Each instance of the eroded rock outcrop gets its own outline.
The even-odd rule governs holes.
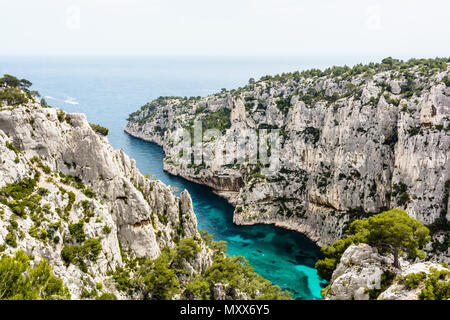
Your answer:
[[[427,299],[426,292],[422,292],[426,285],[427,280],[437,273],[440,273],[439,280],[449,282],[450,280],[450,269],[439,264],[430,262],[426,262],[410,263],[401,259],[401,269],[397,269],[392,266],[393,260],[392,256],[384,256],[378,253],[377,249],[363,243],[358,245],[351,245],[343,254],[337,267],[333,273],[329,287],[325,289],[325,299],[330,300],[367,300],[371,299],[386,300],[410,300]]]

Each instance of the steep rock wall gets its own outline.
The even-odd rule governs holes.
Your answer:
[[[134,136],[161,145],[166,153],[164,169],[169,172],[212,187],[235,205],[234,222],[240,224],[271,223],[304,233],[320,245],[329,244],[340,238],[349,222],[357,218],[363,218],[388,208],[400,207],[433,229],[436,248],[448,244],[450,158],[450,106],[449,65],[448,60],[421,62],[414,61],[393,63],[387,60],[380,64],[347,68],[334,68],[329,72],[310,71],[263,78],[244,87],[200,98],[161,97],[131,114],[125,131]],[[257,129],[280,129],[279,141],[281,148],[279,153],[280,169],[274,176],[263,175],[264,166],[247,161],[239,162],[228,161],[222,156],[229,140],[239,141],[248,131]],[[180,142],[185,130],[193,134],[194,121],[202,121],[204,129],[217,128],[224,134],[220,137],[203,139],[202,148],[212,154],[213,161],[197,165],[180,156],[182,148]],[[237,151],[237,156],[245,159],[246,153]],[[448,245],[443,254],[449,254]],[[256,152],[255,147],[246,155]]]

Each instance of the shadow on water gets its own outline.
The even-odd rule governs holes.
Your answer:
[[[187,189],[191,195],[198,221],[198,227],[211,233],[215,240],[225,240],[228,244],[228,254],[233,255],[240,255],[246,258],[258,273],[284,289],[287,289],[294,293],[295,298],[302,299],[320,299],[320,289],[324,286],[325,282],[317,276],[314,264],[321,256],[319,249],[314,243],[301,234],[269,225],[237,226],[232,222],[232,218],[234,209],[227,201],[213,193],[211,188],[188,181],[180,177],[174,176],[163,171],[163,163],[164,153],[161,147],[153,143],[143,141],[125,133],[127,142],[124,146],[124,151],[133,156],[141,173],[150,173],[167,185],[176,186],[180,191]]]

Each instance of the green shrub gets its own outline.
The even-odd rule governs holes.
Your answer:
[[[96,262],[99,255],[102,249],[100,239],[92,238],[91,239],[87,239],[83,245],[65,245],[61,251],[61,256],[66,265],[73,264],[78,266],[83,272],[87,272],[87,268],[86,264],[87,260],[94,262]]]
[[[399,283],[405,286],[406,288],[411,289],[417,288],[420,284],[426,277],[426,273],[422,272],[418,273],[411,273],[403,277],[399,280]]]
[[[39,204],[42,197],[37,194],[33,194],[38,180],[39,178],[39,174],[36,174],[34,178],[26,178],[17,182],[8,184],[0,189],[0,203],[8,206],[16,216],[25,217],[28,211],[36,215],[40,213],[42,209]],[[13,198],[12,202],[7,198]]]
[[[13,257],[3,255],[0,259],[0,300],[8,299],[9,300],[43,300],[66,299],[70,299],[70,293],[67,287],[63,285],[62,280],[54,277],[52,270],[47,261],[43,259],[38,263],[36,267],[31,268],[29,263],[31,256],[26,255],[23,250],[18,250]]]
[[[216,129],[222,132],[223,132],[231,127],[231,119],[230,121],[231,110],[227,108],[223,108],[214,112],[208,113],[201,118],[202,124],[202,128],[203,132],[207,132],[205,131],[211,129]]]
[[[76,197],[74,193],[70,191],[69,193],[68,191],[68,204],[65,206],[64,211],[65,215],[68,216],[68,215],[71,210],[76,199]]]
[[[82,191],[85,196],[89,198],[95,198],[95,194],[91,188],[89,187],[83,190]]]
[[[103,294],[96,298],[96,300],[118,300],[116,296],[114,294],[110,293],[103,293]]]
[[[157,214],[158,218],[158,219],[163,225],[167,225],[169,221],[168,216],[161,214]]]
[[[285,112],[286,114],[289,109],[291,105],[290,100],[291,102],[291,97],[289,96],[285,98],[281,97],[276,101],[276,104],[278,108],[284,115]]]
[[[360,236],[352,235],[336,241],[332,246],[322,246],[321,250],[325,257],[324,259],[318,260],[315,266],[317,270],[319,276],[328,281],[331,281],[332,274],[340,260],[341,256],[350,245],[359,243],[364,239]]]
[[[14,146],[14,144],[10,142],[6,141],[5,145],[6,145],[7,148],[13,151],[15,151],[13,152],[17,155],[20,154],[20,150]]]
[[[188,300],[209,300],[210,298],[210,286],[208,282],[203,278],[201,277],[196,277],[198,278],[191,279],[186,286],[186,288],[184,292],[183,293],[184,298]]]
[[[27,95],[23,93],[20,89],[12,88],[2,88],[4,89],[0,89],[0,105],[2,101],[6,102],[6,104],[12,106],[16,106],[25,104],[29,102]]]
[[[68,228],[71,235],[77,242],[82,243],[86,238],[83,227],[84,227],[84,220],[80,220],[79,222],[74,224],[70,224]]]
[[[108,129],[97,124],[94,124],[90,123],[91,128],[98,134],[105,136],[107,136],[109,132],[109,130]]]
[[[316,128],[312,127],[308,127],[304,129],[303,134],[306,142],[309,142],[315,145],[319,140],[320,138],[320,130]]]
[[[41,196],[45,196],[49,194],[49,190],[45,188],[38,188],[37,193]]]
[[[201,251],[201,249],[197,244],[193,238],[183,238],[179,243],[176,250],[177,254],[176,255],[176,259],[183,259],[189,262],[190,261]]]
[[[290,292],[281,290],[279,286],[274,285],[269,281],[263,278],[255,272],[253,268],[249,265],[247,260],[240,256],[231,257],[220,255],[216,255],[213,264],[204,272],[204,277],[210,286],[219,283],[227,284],[230,288],[234,288],[246,294],[250,299],[267,300],[281,300],[292,299],[292,295]]]
[[[5,243],[14,248],[18,247],[17,246],[17,242],[16,235],[17,234],[10,232],[6,235],[5,239]]]
[[[95,289],[89,291],[88,289],[84,288],[83,287],[80,298],[83,299],[90,299],[97,298],[98,294],[97,290]]]
[[[102,229],[102,233],[105,234],[110,234],[112,229],[107,225],[105,225]]]
[[[409,194],[405,192],[406,193],[404,193],[399,197],[398,201],[398,205],[403,206],[410,202],[410,198]]]
[[[40,165],[40,166],[45,174],[50,174],[51,172],[51,171],[50,167],[49,167],[45,165]]]
[[[220,242],[220,250],[215,250],[215,243],[206,231],[201,231],[202,237],[214,252],[214,263],[209,269],[183,283],[177,279],[181,277],[186,278],[187,273],[180,261],[190,261],[201,249],[197,242],[203,240],[190,238],[181,239],[174,249],[167,248],[163,249],[160,256],[156,259],[141,258],[132,260],[124,259],[127,263],[126,267],[119,267],[111,275],[118,289],[129,294],[138,294],[144,299],[170,299],[184,287],[182,297],[186,299],[210,299],[212,295],[211,288],[215,283],[222,283],[229,286],[227,291],[239,290],[244,293],[251,299],[291,299],[292,295],[288,292],[282,290],[257,274],[243,257],[229,257],[223,254],[226,250],[225,242]]]
[[[57,117],[59,121],[59,122],[63,122],[66,118],[66,115],[64,111],[60,109],[60,111],[59,109],[57,113]]]
[[[390,253],[394,255],[394,266],[398,268],[399,264],[398,259],[401,251],[405,252],[409,258],[424,257],[424,252],[419,249],[430,240],[429,231],[424,225],[415,219],[409,217],[405,211],[398,209],[393,209],[370,217],[366,220],[354,220],[347,231],[348,236],[335,242],[332,246],[325,246],[321,248],[325,258],[317,262],[316,266],[319,276],[329,281],[343,253],[351,244],[366,243],[378,249],[381,254]]]
[[[424,283],[424,287],[419,295],[419,300],[446,300],[450,299],[450,270],[438,270],[434,268],[430,268],[430,273]]]
[[[87,259],[93,262],[96,262],[99,255],[102,249],[101,243],[99,238],[92,238],[86,240],[84,245],[82,247],[83,250]]]
[[[33,178],[25,178],[15,183],[10,183],[0,189],[0,196],[11,197],[15,200],[21,200],[27,197],[33,193],[35,189],[37,183],[36,178],[32,179]]]
[[[127,286],[126,289],[130,288],[130,287],[140,293],[144,300],[170,300],[175,294],[179,292],[179,281],[177,278],[174,270],[170,268],[170,263],[173,258],[173,252],[169,249],[165,249],[156,260],[142,259],[138,268],[137,269],[137,276],[131,280],[127,279],[127,273],[123,273],[119,279]]]
[[[65,184],[70,185],[78,189],[83,190],[86,188],[81,179],[80,178],[69,175],[66,175],[61,172],[59,173],[60,179],[60,181]]]
[[[112,278],[116,285],[116,287],[119,291],[123,291],[128,293],[129,295],[133,294],[134,290],[136,290],[136,286],[135,284],[137,281],[133,279],[132,281],[130,274],[130,271],[125,269],[126,268],[119,267],[111,274]]]

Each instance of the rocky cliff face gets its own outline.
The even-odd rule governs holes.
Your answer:
[[[434,235],[433,253],[430,257],[442,260],[442,254],[449,254],[448,243],[450,157],[450,88],[448,59],[398,61],[386,58],[381,64],[359,65],[352,68],[336,67],[325,71],[313,70],[263,78],[258,82],[251,81],[245,87],[200,98],[162,97],[145,105],[138,111],[130,115],[125,131],[134,136],[161,145],[166,153],[165,168],[169,172],[211,187],[235,204],[234,223],[241,224],[271,223],[303,233],[320,245],[329,244],[340,238],[349,222],[357,218],[363,218],[387,208],[402,207],[412,216],[432,228]],[[266,175],[262,164],[250,160],[258,149],[234,149],[235,157],[228,158],[223,154],[230,153],[230,140],[236,146],[252,130],[279,129],[278,152],[269,149],[269,156],[280,160],[280,168],[275,175]],[[192,162],[190,157],[183,157],[181,140],[186,131],[193,134],[196,121],[202,121],[203,130],[217,128],[222,135],[204,135],[201,147],[213,160],[209,162]]]
[[[122,150],[112,149],[106,138],[93,131],[83,114],[66,114],[58,109],[43,107],[34,99],[14,107],[3,104],[0,109],[0,246],[4,254],[11,255],[20,248],[35,257],[37,262],[42,257],[49,261],[55,275],[63,280],[75,299],[80,298],[83,289],[89,291],[101,283],[105,291],[115,293],[118,297],[127,298],[126,293],[118,292],[108,273],[124,265],[121,253],[125,252],[134,257],[157,258],[164,247],[173,247],[180,239],[188,237],[200,239],[197,229],[197,221],[188,191],[183,191],[180,198],[176,197],[170,188],[159,181],[150,180],[142,175],[136,167],[135,161],[130,159]],[[210,250],[203,245],[199,254],[190,267],[194,274],[205,270],[212,263]],[[86,252],[85,256],[80,256],[81,252]]]
[[[346,250],[342,256],[339,264],[333,274],[330,285],[325,290],[325,300],[367,300],[371,299],[386,300],[414,300],[431,298],[428,295],[438,287],[434,281],[440,281],[448,287],[450,279],[450,269],[446,266],[430,262],[410,263],[401,259],[401,270],[398,270],[392,266],[393,259],[392,257],[380,255],[377,250],[366,244],[361,244],[357,245],[352,245]],[[424,291],[425,288],[429,289]]]

